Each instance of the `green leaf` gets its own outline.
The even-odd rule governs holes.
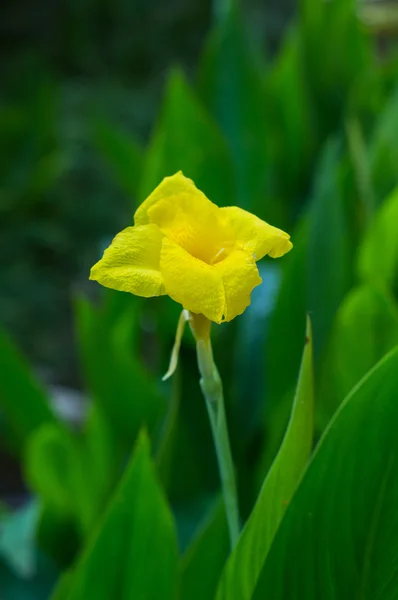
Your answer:
[[[122,130],[102,119],[98,119],[94,121],[94,140],[95,144],[113,172],[115,178],[132,198],[136,199],[142,170],[143,154],[139,144]]]
[[[381,600],[397,598],[398,582],[398,522],[396,509],[398,501],[398,439],[396,431],[398,416],[397,392],[398,386],[398,349],[395,349],[376,366],[347,397],[325,433],[282,522],[255,590],[254,600],[269,598],[273,600],[318,600],[323,597],[332,600]]]
[[[197,186],[213,201],[219,205],[233,205],[234,193],[232,182],[233,173],[226,145],[221,133],[205,111],[188,85],[181,71],[173,70],[168,80],[159,121],[152,137],[144,165],[140,190],[140,199],[143,200],[160,182],[165,177],[182,170],[187,177],[192,178]]]
[[[234,167],[233,175],[235,183],[238,204],[247,209],[253,208],[253,203],[257,203],[259,216],[265,216],[264,198],[268,182],[268,130],[266,114],[264,77],[260,58],[252,46],[252,40],[243,25],[243,20],[237,7],[238,2],[234,2],[229,11],[212,32],[206,44],[199,69],[198,87],[201,98],[219,124],[228,144]]]
[[[1,373],[0,384],[0,406],[14,437],[11,440],[12,447],[18,452],[31,433],[44,423],[55,423],[56,419],[49,405],[47,395],[33,375],[21,354],[4,332],[0,330],[0,369]]]
[[[314,338],[314,356],[316,365],[326,347],[330,334],[335,313],[350,285],[351,276],[352,252],[350,245],[350,231],[347,212],[347,202],[343,193],[340,168],[340,145],[337,141],[333,140],[326,144],[325,149],[321,157],[315,180],[312,200],[309,210],[308,275],[308,308],[312,318]]]
[[[327,423],[341,401],[361,378],[389,351],[398,344],[398,308],[391,297],[380,288],[370,285],[363,285],[355,288],[348,294],[337,313],[333,331],[331,345],[321,380],[320,396],[322,397],[322,412],[321,419],[323,423]]]
[[[80,297],[76,304],[79,343],[85,375],[91,392],[116,432],[126,441],[131,442],[137,434],[140,428],[144,423],[151,432],[159,422],[166,408],[165,400],[133,351],[132,342],[136,320],[135,307],[132,306],[130,311],[122,311],[116,320],[105,319],[100,311],[97,310],[87,301]]]
[[[177,593],[178,555],[176,537],[172,516],[156,478],[150,456],[149,443],[146,435],[140,435],[130,463],[122,480],[96,533],[90,541],[82,555],[74,573],[72,588],[67,600],[85,600],[90,597],[99,600],[107,600],[111,598],[130,599],[174,599]]]
[[[388,197],[379,209],[373,222],[364,237],[359,250],[358,259],[358,271],[360,276],[363,280],[373,282],[394,290],[398,290],[398,238],[397,234],[398,212],[398,188],[396,188],[392,194]]]
[[[388,100],[384,109],[380,114],[376,122],[372,137],[369,146],[369,154],[370,166],[374,188],[377,193],[377,199],[380,203],[393,190],[397,183],[398,145],[398,140],[395,134],[398,129],[398,86]]]
[[[182,559],[181,570],[181,586],[180,599],[199,600],[214,598],[220,574],[229,552],[230,546],[228,529],[223,501],[219,500],[213,508]]]
[[[217,595],[217,600],[246,600],[251,598],[257,579],[266,559],[270,547],[288,505],[296,489],[311,453],[313,430],[313,385],[311,325],[307,316],[306,339],[298,383],[289,424],[280,449],[265,480],[254,508],[234,550],[229,558],[223,573]]]

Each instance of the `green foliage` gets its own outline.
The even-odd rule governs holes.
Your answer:
[[[370,372],[346,399],[325,433],[282,523],[260,578],[253,599],[271,597],[276,600],[297,598],[316,599],[325,597],[342,600],[356,598],[372,599],[396,598],[398,586],[397,557],[398,523],[396,513],[398,494],[397,464],[398,446],[395,424],[398,417],[396,395],[398,384],[398,352],[396,349]]]
[[[382,201],[396,186],[396,167],[398,159],[398,143],[397,138],[394,134],[398,127],[398,87],[391,95],[376,122],[374,128],[369,148],[369,161],[378,201]]]
[[[181,599],[201,600],[203,598],[214,598],[222,568],[227,558],[230,547],[227,524],[223,503],[219,500],[208,516],[183,557],[181,563],[181,586],[180,595]],[[206,576],[202,577],[205,572]]]
[[[302,202],[300,196],[306,188],[317,142],[314,129],[314,119],[310,110],[309,95],[300,61],[298,28],[293,28],[287,34],[279,53],[270,69],[269,77],[267,81],[267,92],[269,99],[269,136],[272,136],[270,144],[272,177],[272,193],[276,199],[283,198],[285,206],[290,209],[285,216],[291,221],[294,217],[294,208]]]
[[[356,287],[347,295],[336,314],[328,357],[324,364],[324,371],[321,377],[321,394],[324,400],[322,406],[322,421],[326,424],[341,401],[361,378],[390,350],[398,344],[398,308],[393,298],[381,289],[373,285],[368,284]]]
[[[307,324],[305,346],[300,373],[290,419],[282,444],[265,480],[256,503],[237,544],[228,560],[220,582],[217,599],[242,600],[251,598],[257,579],[265,561],[273,539],[287,507],[292,498],[312,450],[313,424],[313,380],[312,357],[312,338],[310,321],[307,316]]]
[[[256,208],[261,217],[267,213],[264,205],[268,179],[268,161],[266,101],[264,76],[261,69],[261,59],[251,44],[250,36],[243,25],[237,2],[232,2],[231,9],[211,33],[204,50],[199,69],[199,92],[210,112],[218,122],[228,144],[233,165],[233,178],[235,186],[237,203],[248,210]],[[229,199],[222,204],[232,204]]]
[[[9,442],[16,452],[20,452],[30,435],[42,424],[55,422],[55,417],[49,405],[45,392],[29,370],[22,357],[4,332],[0,330],[0,370],[2,374],[0,381],[0,398],[1,406],[7,425],[10,429],[8,433]],[[9,435],[12,431],[12,436]]]
[[[132,138],[103,119],[97,119],[94,123],[94,139],[99,151],[104,157],[106,162],[111,167],[116,179],[128,194],[134,199],[137,195],[142,167],[143,159],[142,151],[138,143]]]
[[[355,0],[300,0],[298,14],[265,62],[260,49],[261,19],[247,19],[237,0],[216,2],[210,32],[202,49],[196,32],[209,28],[207,7],[186,11],[187,27],[168,19],[169,36],[150,35],[163,20],[163,8],[127,5],[123,0],[110,7],[83,0],[67,5],[63,26],[68,33],[50,62],[65,62],[60,82],[31,51],[5,78],[9,86],[1,108],[0,318],[16,342],[0,329],[0,383],[1,479],[18,469],[34,501],[16,510],[0,505],[0,598],[7,600],[47,600],[57,578],[52,600],[155,598],[179,600],[212,599],[382,600],[398,598],[396,505],[398,498],[397,436],[398,344],[398,122],[397,55],[385,31],[380,41],[358,17]],[[294,249],[284,258],[259,265],[264,284],[253,292],[251,307],[235,322],[212,328],[214,356],[222,376],[243,528],[232,554],[213,448],[191,333],[184,334],[177,373],[166,384],[160,381],[167,368],[180,308],[168,298],[146,300],[107,290],[99,294],[97,283],[87,282],[89,269],[117,231],[130,224],[136,206],[167,176],[181,170],[219,206],[238,204],[291,234]],[[44,380],[82,388],[85,407],[72,426],[59,417],[59,394],[45,387]],[[199,59],[196,70],[187,62],[164,71],[185,48]],[[24,493],[17,475],[8,499],[13,506]],[[314,340],[303,348],[307,313],[311,318]],[[103,21],[108,33],[97,47],[91,45]],[[151,76],[150,90],[144,88],[144,71]],[[73,312],[77,339],[71,335]],[[12,484],[2,480],[1,493]]]
[[[300,0],[299,30],[302,67],[306,75],[311,96],[311,107],[316,118],[317,132],[321,139],[339,126],[344,115],[345,105],[350,99],[354,85],[372,69],[373,57],[370,40],[358,21],[355,0],[334,0],[326,3],[321,0]],[[360,99],[366,104],[369,96],[368,88],[368,96]]]
[[[359,249],[358,262],[358,271],[362,279],[371,281],[382,285],[392,290],[398,290],[398,241],[396,227],[398,220],[398,187],[384,202],[375,216],[374,222],[365,235]]]
[[[185,176],[192,178],[198,187],[204,191],[213,201],[220,205],[228,205],[234,202],[234,190],[232,184],[233,173],[226,144],[215,124],[205,111],[187,83],[182,73],[175,69],[170,75],[166,87],[160,118],[154,131],[144,163],[139,196],[142,201],[166,175],[170,175],[182,170]],[[212,164],[212,169],[207,168],[208,163]]]
[[[294,390],[302,349],[302,342],[305,332],[305,315],[308,307],[307,300],[307,271],[306,267],[308,250],[308,220],[302,220],[293,235],[294,251],[287,255],[282,268],[282,280],[273,311],[270,318],[268,337],[265,353],[269,402],[271,410],[279,405],[284,397]],[[288,331],[290,340],[287,345],[282,331]]]
[[[353,229],[348,220],[347,209],[347,203],[343,193],[341,178],[340,149],[338,142],[333,141],[327,144],[321,158],[314,185],[313,196],[309,207],[308,224],[308,286],[307,297],[308,307],[311,312],[314,332],[314,350],[316,363],[324,350],[329,336],[335,312],[349,287],[350,283],[352,256],[352,244],[350,240],[350,233]]]
[[[75,519],[82,534],[89,531],[94,519],[97,503],[94,498],[98,492],[95,480],[85,452],[82,441],[57,425],[47,424],[41,427],[31,436],[27,445],[25,463],[26,477],[32,488],[55,512]]]
[[[67,596],[69,600],[75,600],[91,597],[104,600],[112,597],[156,599],[160,597],[166,600],[175,598],[178,583],[177,576],[178,570],[176,537],[172,517],[156,478],[153,466],[150,459],[149,443],[146,435],[142,434],[138,440],[129,465],[98,528],[76,566],[73,575],[73,582]],[[106,571],[106,577],[99,576]]]
[[[133,335],[137,317],[132,304],[129,311],[121,311],[117,322],[110,327],[100,313],[85,299],[81,298],[76,302],[78,325],[81,345],[82,359],[88,384],[91,391],[102,410],[122,438],[130,442],[134,439],[143,423],[152,431],[165,411],[165,400],[157,386],[134,353],[133,344]]]

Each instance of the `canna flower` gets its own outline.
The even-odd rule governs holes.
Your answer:
[[[118,233],[102,257],[91,269],[90,278],[107,287],[145,297],[168,295],[190,313],[202,315],[211,321],[218,323],[231,320],[243,312],[250,303],[251,292],[261,281],[256,262],[266,255],[276,258],[281,257],[292,248],[289,235],[246,211],[237,207],[218,208],[191,181],[180,172],[164,179],[152,193],[138,208],[134,216],[134,225]]]

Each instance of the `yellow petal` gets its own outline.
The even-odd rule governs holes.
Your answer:
[[[237,248],[226,258],[214,266],[214,268],[220,276],[222,280],[225,294],[225,300],[224,313],[225,321],[229,321],[238,315],[244,312],[245,308],[250,304],[250,296],[253,288],[260,284],[261,280],[253,255],[247,250]]]
[[[182,194],[196,194],[198,193],[204,196],[196,187],[193,181],[183,175],[182,171],[179,172],[171,176],[165,177],[161,182],[142,204],[137,209],[134,216],[134,221],[136,225],[141,225],[148,224],[150,221],[148,211],[152,206],[156,205],[159,201]]]
[[[191,255],[185,250],[172,241],[165,237],[162,245],[160,267],[167,294],[174,300],[179,303],[187,310],[194,313],[202,314],[211,320],[220,323],[222,319],[225,302],[224,290],[221,278],[213,266],[207,264]]]
[[[150,222],[157,225],[167,237],[183,248],[193,256],[209,264],[216,262],[222,253],[227,254],[234,244],[234,235],[228,220],[216,205],[211,202],[201,191],[197,189],[192,181],[179,172],[173,176],[165,178],[150,196],[137,210],[135,217],[136,225]]]
[[[160,253],[163,235],[155,225],[150,225],[126,228],[115,237],[110,245],[105,251],[102,259],[93,266],[90,274],[90,278],[109,288],[132,293],[139,296],[149,297],[163,295],[165,291],[161,274],[159,269]]]
[[[292,248],[289,235],[283,231],[270,225],[249,212],[237,207],[226,207],[219,210],[227,216],[238,241],[245,245],[254,255],[257,261],[267,254],[273,258],[277,258],[282,256]]]

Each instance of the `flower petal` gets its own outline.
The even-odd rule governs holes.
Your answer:
[[[193,256],[209,264],[216,260],[221,251],[228,252],[234,244],[234,235],[228,220],[216,205],[211,202],[197,187],[180,172],[171,177],[166,177],[144,203],[137,210],[135,214],[135,224],[141,224],[150,222],[157,225],[170,239],[183,248]]]
[[[220,323],[222,319],[225,302],[224,288],[220,276],[213,266],[207,264],[191,255],[185,250],[171,240],[165,237],[162,245],[160,265],[161,272],[167,294],[174,300],[179,303],[187,310],[194,313],[202,314],[211,320]]]
[[[225,294],[224,321],[229,321],[238,315],[244,312],[245,308],[250,304],[250,296],[253,289],[262,282],[253,256],[249,251],[237,248],[226,258],[213,267],[222,278]]]
[[[129,292],[139,296],[149,297],[163,295],[165,291],[163,282],[159,267],[160,256],[163,234],[155,225],[150,224],[145,226],[129,227],[116,235],[111,244],[105,251],[102,259],[91,268],[90,279],[97,280],[100,284],[113,289]]]
[[[164,178],[161,182],[142,204],[137,209],[134,216],[134,221],[136,225],[144,225],[150,223],[150,219],[148,213],[149,209],[154,206],[159,202],[165,199],[174,197],[180,194],[189,194],[202,196],[206,199],[203,193],[198,190],[192,180],[184,176],[181,170],[175,174]]]
[[[259,260],[267,254],[273,258],[281,257],[291,249],[293,245],[290,241],[290,236],[282,230],[272,226],[250,213],[238,207],[226,207],[219,210],[227,216],[236,236],[237,240],[244,244],[255,255],[255,259]]]

